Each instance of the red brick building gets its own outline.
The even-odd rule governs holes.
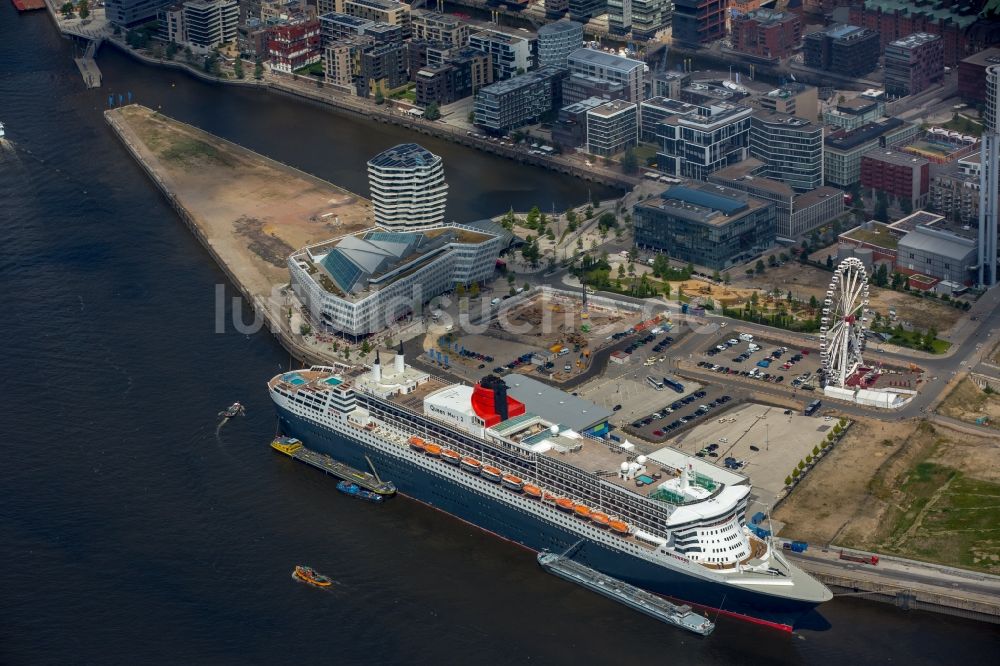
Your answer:
[[[319,61],[321,57],[320,46],[320,28],[318,19],[311,20],[275,26],[268,29],[268,50],[270,61],[270,67],[274,70],[290,73]]]
[[[763,59],[780,59],[788,57],[801,41],[802,35],[802,27],[799,17],[789,12],[779,12],[767,9],[758,9],[747,13],[734,16],[731,19],[733,50]]]
[[[949,11],[953,4],[948,0],[934,0],[925,4],[928,14],[919,6],[903,9],[882,9],[877,1],[868,0],[863,6],[851,6],[849,23],[879,32],[883,49],[892,42],[918,32],[923,32],[941,36],[943,42],[945,66],[954,66],[976,48],[966,37],[965,29],[976,20],[975,15],[955,15],[948,17],[936,17],[929,11],[934,10],[940,15],[940,10]]]
[[[862,188],[885,193],[891,202],[897,199],[902,207],[908,201],[911,211],[922,207],[926,204],[929,194],[930,172],[928,160],[909,153],[883,148],[878,148],[862,156],[861,165],[861,184]]]
[[[989,48],[962,60],[958,65],[958,92],[963,101],[970,104],[984,104],[986,100],[986,69],[989,65],[1000,64],[1000,48]]]

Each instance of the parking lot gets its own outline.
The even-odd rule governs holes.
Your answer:
[[[725,375],[735,374],[794,389],[814,390],[820,386],[821,370],[820,356],[817,350],[806,348],[795,348],[758,337],[748,340],[744,335],[732,332],[729,337],[723,336],[702,350],[702,360],[697,361],[698,366]]]
[[[739,464],[734,467],[739,472],[748,475],[761,504],[770,505],[775,497],[785,486],[784,480],[816,446],[821,446],[829,430],[836,422],[820,416],[806,417],[797,412],[755,403],[745,403],[736,407],[715,411],[672,440],[669,444],[685,452],[697,455],[704,450],[703,458],[719,466],[726,466],[726,458]]]
[[[645,440],[659,443],[675,436],[686,428],[690,428],[711,418],[713,414],[732,404],[733,396],[724,392],[725,388],[711,385],[705,386],[695,382],[685,381],[681,392],[677,392],[668,386],[658,391],[648,386],[648,390],[654,393],[655,406],[640,416],[635,417],[624,429],[626,433],[633,434]]]

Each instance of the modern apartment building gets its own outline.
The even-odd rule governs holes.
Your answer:
[[[552,129],[552,142],[564,149],[573,148],[585,145],[587,141],[587,112],[606,103],[605,99],[593,97],[562,107],[559,111],[557,120]]]
[[[321,329],[338,331],[356,337],[380,332],[404,316],[419,313],[421,307],[431,299],[454,288],[457,283],[465,285],[489,279],[493,274],[498,253],[502,249],[503,229],[487,221],[481,224],[440,226],[420,231],[387,231],[378,228],[309,246],[292,254],[288,260],[292,288]]]
[[[513,78],[497,82],[482,88],[477,92],[474,107],[474,124],[487,132],[493,134],[502,134],[535,121],[543,115],[555,111],[561,107],[561,82],[566,76],[566,70],[561,68],[545,67]]]
[[[454,16],[426,10],[416,10],[411,13],[412,39],[442,42],[454,47],[462,47],[468,44],[470,29],[469,24]]]
[[[748,159],[710,174],[707,181],[747,193],[751,197],[771,203],[775,211],[776,234],[779,239],[795,240],[838,217],[845,211],[843,191],[829,186],[821,186],[808,192],[798,194],[786,183],[762,176],[765,166],[759,159]]]
[[[775,240],[774,208],[768,203],[748,196],[742,192],[711,183],[689,182],[669,189],[656,198],[648,199],[634,206],[633,215],[636,245],[641,248],[665,253],[672,258],[714,270],[722,270],[750,260],[764,252]]]
[[[794,115],[814,122],[818,117],[819,110],[818,91],[816,87],[794,82],[790,82],[757,98],[757,104],[762,110]]]
[[[727,0],[674,0],[674,6],[672,18],[673,41],[688,46],[699,46],[724,38],[726,30],[726,22]]]
[[[700,180],[704,179],[713,171],[743,160],[748,156],[749,140],[752,110],[748,107],[729,105],[718,105],[710,107],[700,107],[695,114],[677,115],[666,118],[659,125],[658,138],[661,146],[657,154],[658,169],[669,175]]]
[[[823,131],[822,127],[800,117],[763,111],[753,113],[751,122],[749,152],[751,156],[764,162],[763,176],[787,183],[797,192],[806,192],[823,184]]]
[[[651,97],[664,97],[672,99],[679,99],[682,88],[690,84],[691,75],[687,73],[672,71],[656,71],[652,73],[651,82]]]
[[[608,158],[638,144],[638,126],[637,105],[623,100],[615,100],[589,110],[586,115],[587,129],[587,153]]]
[[[367,164],[369,184],[374,215],[376,224],[388,229],[418,229],[441,224],[444,218],[448,187],[445,181],[442,159],[421,146],[411,143],[395,146],[373,157]]]
[[[972,105],[983,104],[986,100],[986,68],[991,65],[1000,64],[1000,48],[988,48],[960,61],[958,65],[958,91],[963,101]]]
[[[334,0],[333,11],[377,22],[401,26],[404,38],[409,38],[411,34],[411,9],[409,5],[393,0]]]
[[[488,55],[471,47],[464,47],[460,49],[452,49],[447,56],[447,61],[438,67],[424,67],[416,72],[416,101],[418,105],[425,106],[433,101],[442,106],[475,94],[481,88],[492,83],[492,72]]]
[[[579,75],[622,85],[626,91],[626,100],[638,104],[644,98],[644,70],[645,64],[641,61],[619,56],[588,48],[583,48],[575,50],[567,57],[567,64],[571,75]]]
[[[537,36],[538,52],[538,64],[542,67],[546,66],[567,67],[567,60],[570,53],[582,47],[583,43],[583,25],[577,22],[565,19],[541,26],[538,30]]]
[[[669,0],[632,0],[631,22],[631,34],[633,39],[642,41],[654,39],[659,31],[671,23],[673,2]]]
[[[268,51],[269,55],[269,65],[272,70],[288,73],[320,61],[322,53],[320,43],[320,25],[318,20],[313,19],[308,21],[284,24],[269,29]]]
[[[858,4],[852,3],[849,12],[849,22],[876,31],[880,36],[882,49],[891,42],[916,32],[924,32],[941,36],[944,47],[944,66],[954,66],[968,54],[989,46],[994,37],[990,28],[980,31],[970,29],[978,19],[980,3],[964,3],[953,0],[920,0],[916,2],[901,0],[864,0]]]
[[[932,86],[941,84],[944,77],[943,41],[940,36],[927,33],[915,33],[904,38],[891,42],[885,47],[884,66],[884,86],[886,94],[900,97],[917,94]]]
[[[804,62],[806,66],[850,77],[863,77],[876,69],[881,50],[878,33],[871,30],[850,25],[838,25],[806,35],[804,39]]]
[[[105,9],[107,20],[114,26],[128,28],[144,24],[157,19],[161,11],[174,4],[175,0],[106,0]]]
[[[568,5],[568,12],[571,19],[581,23],[586,23],[592,18],[596,17],[606,12],[607,4],[607,0],[569,0]]]
[[[469,35],[469,45],[489,55],[493,72],[493,80],[498,82],[515,76],[526,71],[532,67],[532,40],[527,38],[494,30],[480,30]]]
[[[977,153],[953,163],[932,171],[927,208],[944,216],[954,222],[964,225],[977,226],[979,221],[980,192],[979,159],[980,155]],[[970,169],[968,162],[975,161],[975,169]]]
[[[236,42],[238,33],[239,6],[237,0],[188,0],[180,4],[171,6],[161,11],[159,18],[163,35],[166,40],[188,47],[197,52],[205,52],[223,44]]]
[[[629,92],[622,83],[580,74],[570,74],[564,80],[562,86],[562,103],[566,105],[573,104],[592,97],[602,98],[607,101],[621,99],[628,99]]]
[[[825,136],[824,175],[826,184],[846,189],[861,181],[861,160],[863,155],[877,148],[885,148],[910,142],[918,135],[919,127],[896,118],[890,118],[880,122],[868,124],[854,130],[839,130]]]
[[[758,59],[772,61],[789,57],[800,44],[802,37],[802,23],[797,15],[788,11],[782,12],[769,9],[757,9],[744,14],[734,14],[731,19],[731,37],[734,50],[754,57]]]
[[[927,159],[905,152],[882,148],[878,148],[863,155],[861,162],[861,187],[874,193],[885,193],[890,202],[897,201],[904,209],[908,206],[911,211],[924,206],[929,199],[930,163]]]
[[[404,87],[409,83],[408,56],[407,45],[402,42],[372,44],[363,48],[360,54],[360,88],[359,93],[363,96],[376,95],[380,90],[384,96]]]
[[[824,123],[844,130],[853,130],[877,121],[885,116],[885,104],[883,100],[860,95],[837,103],[836,107],[826,109],[823,115]]]
[[[666,97],[654,97],[644,101],[639,105],[640,135],[640,141],[647,143],[656,143],[659,124],[672,116],[698,115],[702,108],[697,106]]]

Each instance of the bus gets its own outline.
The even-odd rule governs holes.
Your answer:
[[[664,389],[664,385],[662,381],[659,380],[652,376],[647,376],[646,380],[648,384],[658,391]]]
[[[662,381],[666,385],[673,389],[676,393],[683,393],[685,387],[680,383],[665,376]]]
[[[805,408],[804,413],[805,416],[811,416],[820,408],[821,404],[821,400],[814,400]]]

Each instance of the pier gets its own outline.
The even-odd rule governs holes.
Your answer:
[[[393,496],[396,491],[395,485],[388,481],[384,481],[371,473],[361,471],[333,459],[329,456],[308,449],[297,440],[286,438],[278,438],[272,444],[272,448],[329,475],[356,485],[383,496]]]
[[[102,74],[96,63],[94,57],[102,41],[100,38],[88,41],[84,56],[76,58],[74,60],[83,78],[84,83],[88,89],[97,88],[101,87],[102,81]]]

